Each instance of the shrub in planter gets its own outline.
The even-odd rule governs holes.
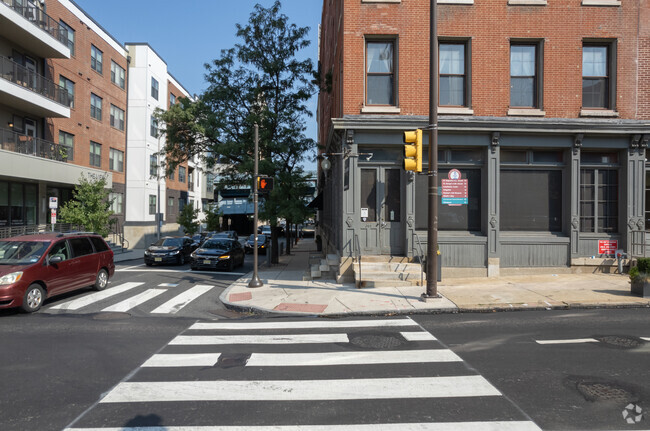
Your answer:
[[[650,258],[639,258],[637,262],[637,266],[630,269],[629,274],[631,285],[631,291],[633,294],[637,294],[643,297],[650,297]]]

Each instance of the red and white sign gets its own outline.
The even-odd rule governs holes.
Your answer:
[[[598,243],[598,253],[601,254],[614,255],[616,251],[618,248],[618,240],[599,240]]]
[[[56,224],[57,216],[57,214],[56,209],[51,209],[51,224]]]

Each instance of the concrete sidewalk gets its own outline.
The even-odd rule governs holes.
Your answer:
[[[248,288],[252,272],[241,278],[223,292],[220,299],[227,307],[244,311],[291,314],[328,315],[397,314],[433,312],[452,312],[609,307],[650,307],[650,299],[631,295],[628,276],[615,274],[563,274],[531,275],[511,277],[450,279],[437,283],[441,298],[423,302],[419,297],[425,290],[424,286],[394,287],[384,287],[357,289],[352,283],[338,284],[332,280],[303,281],[302,277],[309,267],[309,257],[318,253],[313,239],[304,239],[291,249],[292,255],[280,256],[280,263],[270,268],[260,267],[258,274],[264,285],[258,288]]]

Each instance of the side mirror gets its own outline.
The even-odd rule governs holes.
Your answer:
[[[50,257],[48,261],[49,264],[57,264],[63,261],[63,260],[61,256],[52,256],[54,257]]]

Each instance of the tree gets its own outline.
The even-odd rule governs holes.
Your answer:
[[[114,213],[110,210],[112,201],[108,199],[110,190],[106,188],[107,184],[107,180],[104,176],[89,174],[88,178],[82,174],[78,183],[73,191],[73,199],[65,204],[60,211],[61,222],[82,225],[86,230],[98,233],[105,237],[109,232],[110,217]]]
[[[183,228],[185,233],[190,236],[194,235],[198,229],[199,225],[198,216],[199,210],[188,204],[184,206],[179,215],[177,221]]]
[[[207,231],[215,231],[219,230],[221,213],[216,205],[211,205],[208,209],[206,213],[206,217],[205,222]]]
[[[277,1],[268,9],[256,4],[247,25],[236,25],[238,38],[242,41],[232,48],[221,51],[220,57],[206,65],[207,90],[195,101],[184,99],[167,111],[158,111],[157,115],[163,125],[161,130],[166,136],[166,145],[162,151],[166,157],[166,168],[170,171],[187,159],[197,155],[208,169],[221,162],[220,187],[251,185],[254,168],[254,124],[259,124],[260,161],[259,174],[277,178],[276,185],[304,173],[300,164],[315,147],[315,142],[305,136],[305,117],[312,115],[306,104],[315,90],[313,65],[310,59],[298,60],[296,54],[311,43],[306,37],[310,28],[289,23],[288,17],[280,13],[281,3]],[[283,216],[281,208],[288,194],[272,193],[265,201],[263,219],[269,220],[271,226],[277,226],[277,218]],[[273,250],[277,250],[277,236],[274,229],[272,236]],[[271,259],[277,263],[277,253]]]

